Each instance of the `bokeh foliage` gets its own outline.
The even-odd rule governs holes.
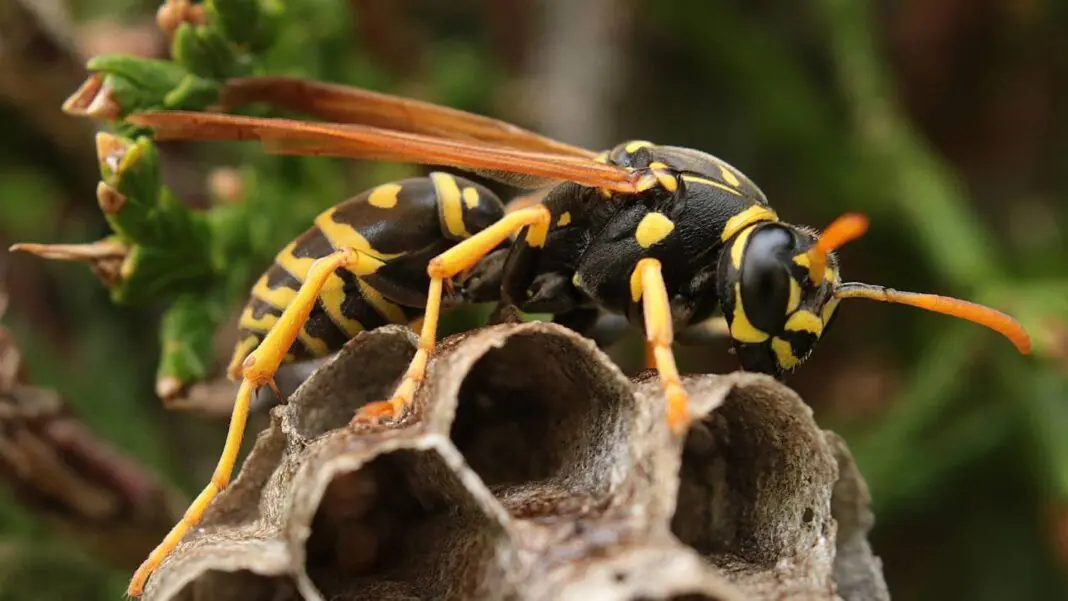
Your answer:
[[[1003,340],[973,326],[899,307],[860,303],[844,306],[837,326],[791,382],[814,407],[821,423],[846,435],[875,496],[876,544],[896,599],[1061,599],[1068,596],[1068,238],[1068,95],[1050,83],[1068,71],[1060,39],[1068,14],[1062,2],[977,2],[973,12],[945,1],[939,11],[924,9],[924,1],[811,0],[801,3],[678,0],[590,2],[588,15],[611,16],[623,70],[613,104],[600,110],[614,138],[596,141],[603,147],[631,136],[700,148],[724,157],[758,181],[784,219],[820,226],[845,209],[872,215],[871,233],[841,252],[847,278],[956,295],[999,306],[1020,318],[1036,338],[1036,355],[1022,359]],[[133,274],[109,294],[84,268],[5,255],[11,307],[3,322],[16,332],[35,381],[58,389],[96,431],[193,492],[206,475],[222,441],[219,426],[163,410],[153,392],[157,378],[195,379],[214,374],[213,339],[272,255],[320,210],[375,183],[416,172],[411,167],[264,155],[251,145],[219,144],[157,148],[126,127],[115,132],[142,150],[135,178],[116,178],[105,163],[102,177],[131,201],[106,220],[92,201],[96,174],[80,175],[95,160],[91,131],[84,131],[84,156],[58,151],[49,135],[16,118],[22,107],[10,101],[0,111],[13,126],[0,147],[4,193],[0,198],[2,241],[87,242],[119,233],[122,243],[140,250],[143,284]],[[251,73],[292,74],[398,92],[539,126],[537,118],[577,100],[539,97],[538,76],[513,57],[553,34],[537,27],[543,10],[569,10],[559,2],[384,3],[335,0],[215,0],[208,26],[183,25],[150,61],[113,57],[90,60],[89,69],[109,73],[121,108],[202,107],[214,102],[220,78]],[[92,563],[35,522],[31,512],[8,501],[0,512],[0,598],[68,599],[72,580],[87,590],[122,581],[127,571]],[[71,1],[80,31],[93,19],[108,19],[115,28],[132,28],[153,15],[157,2],[125,0]],[[732,368],[722,348],[681,350],[683,368],[708,371]],[[235,167],[240,182],[237,202],[207,191],[210,169],[216,166]],[[639,359],[632,340],[613,349],[622,365],[633,368]],[[154,219],[131,212],[139,207],[173,227],[138,229]],[[448,328],[472,324],[467,312]],[[48,542],[30,555],[28,540]]]

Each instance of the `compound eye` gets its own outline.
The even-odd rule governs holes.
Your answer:
[[[780,227],[764,227],[752,233],[744,254],[740,277],[741,293],[745,314],[751,324],[763,332],[774,335],[783,330],[787,317],[786,313],[790,292],[790,276],[787,265],[795,244],[792,236]]]

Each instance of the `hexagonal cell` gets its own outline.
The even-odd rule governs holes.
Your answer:
[[[193,581],[187,584],[173,597],[174,601],[201,601],[208,599],[215,601],[300,601],[302,598],[295,583],[288,577],[283,576],[275,577],[262,576],[246,570],[228,572],[209,570]]]
[[[633,462],[627,440],[635,416],[633,396],[623,376],[586,341],[556,326],[534,323],[482,331],[479,337],[492,337],[463,377],[449,436],[471,467],[514,515],[524,517],[563,512],[599,504],[625,477]],[[464,350],[478,346],[474,340],[464,342]]]
[[[297,435],[305,439],[312,439],[329,431],[347,426],[358,408],[368,403],[389,398],[415,353],[417,338],[410,329],[400,326],[386,326],[372,332],[362,332],[347,343],[344,349],[333,360],[329,360],[298,388],[290,403],[290,422]]]
[[[564,601],[584,601],[591,599],[614,601],[740,601],[745,599],[742,593],[692,551],[674,542],[652,540],[637,544],[619,546],[563,569],[564,577],[549,586],[536,597]]]
[[[435,448],[411,448],[426,445],[418,442],[411,446],[383,445],[382,453],[357,464],[343,457],[344,436],[335,436],[325,446],[332,450],[315,452],[328,474],[317,474],[311,487],[325,486],[311,521],[304,547],[305,567],[312,582],[325,598],[352,600],[434,599],[459,595],[465,599],[498,598],[510,589],[508,539],[504,529],[466,489],[462,479]]]
[[[833,538],[833,521],[830,514],[830,498],[837,471],[834,459],[807,406],[791,391],[770,378],[753,374],[734,374],[726,377],[732,385],[721,405],[691,427],[683,447],[677,505],[671,528],[678,538],[704,555],[731,557],[753,566],[772,567],[782,559],[809,555],[830,544],[825,537]],[[833,555],[833,549],[824,548],[828,562]]]

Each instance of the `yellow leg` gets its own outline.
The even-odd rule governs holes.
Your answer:
[[[691,418],[688,405],[688,395],[682,386],[671,346],[673,342],[673,327],[667,291],[662,276],[660,262],[655,259],[647,258],[639,261],[632,276],[639,279],[643,302],[643,309],[647,343],[652,346],[652,357],[667,398],[667,417],[670,429],[678,435],[684,434]]]
[[[443,286],[450,278],[474,265],[502,242],[524,227],[531,226],[526,236],[527,242],[534,246],[543,245],[551,219],[551,212],[541,204],[507,214],[504,218],[432,259],[427,268],[431,279],[421,331],[419,347],[408,368],[402,381],[395,390],[390,400],[371,403],[361,408],[352,419],[353,424],[365,423],[398,416],[409,406],[420,383],[424,379],[429,356],[436,343],[436,335],[440,312]]]
[[[310,269],[297,295],[258,347],[242,362],[242,381],[235,403],[223,451],[210,482],[186,511],[181,520],[167,535],[135,572],[127,591],[130,596],[140,596],[148,577],[175,548],[189,529],[198,524],[210,502],[228,485],[242,441],[251,399],[256,389],[264,385],[274,387],[274,375],[311,311],[323,286],[338,267],[347,267],[359,272],[361,261],[370,260],[356,250],[344,249],[316,261]]]

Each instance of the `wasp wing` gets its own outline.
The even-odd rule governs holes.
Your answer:
[[[166,111],[141,113],[127,117],[128,122],[155,129],[157,139],[216,140],[258,140],[272,152],[411,162],[419,164],[449,166],[482,174],[506,183],[526,188],[542,187],[553,181],[571,181],[582,185],[626,193],[635,193],[648,187],[650,175],[598,162],[592,159],[512,148],[485,142],[456,140],[362,125],[309,122],[276,118],[260,118],[214,113]]]
[[[227,81],[223,99],[224,106],[233,107],[259,102],[333,122],[363,125],[403,132],[422,134],[440,138],[486,142],[517,149],[593,159],[595,152],[540,135],[507,122],[419,100],[376,92],[361,88],[290,77],[248,77]]]

